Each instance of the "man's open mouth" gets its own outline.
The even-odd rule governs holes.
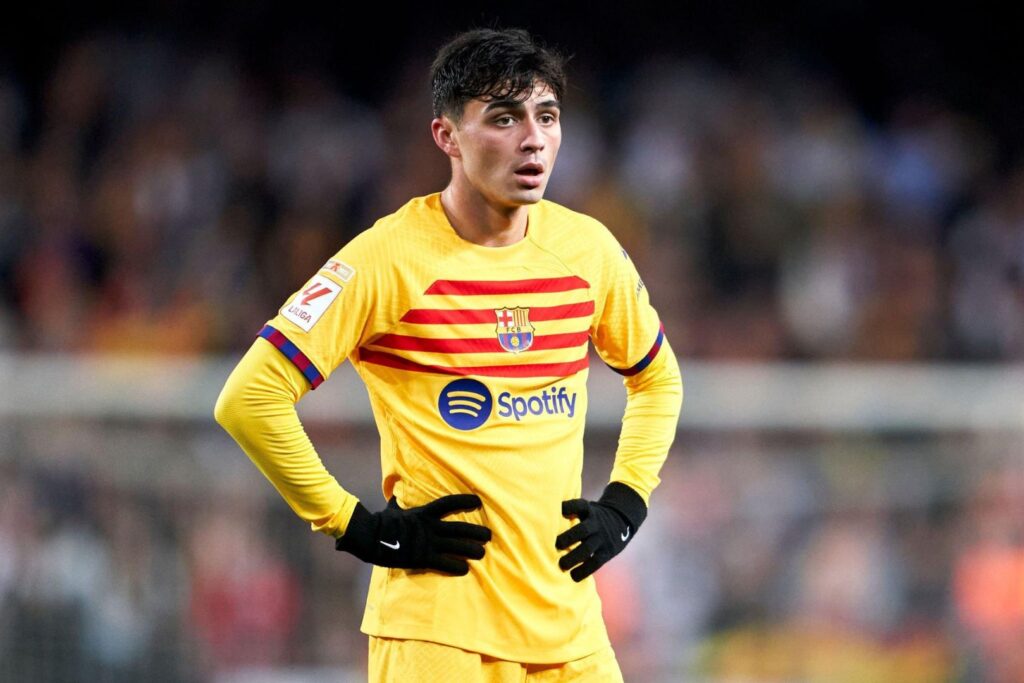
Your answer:
[[[518,175],[535,176],[543,175],[543,166],[539,164],[532,164],[526,164],[516,169],[515,173]]]

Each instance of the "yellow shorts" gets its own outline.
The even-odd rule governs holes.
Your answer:
[[[623,683],[623,678],[611,646],[578,660],[555,664],[525,664],[502,660],[444,645],[423,641],[369,637],[369,682],[374,683],[561,683],[575,682],[598,683]]]

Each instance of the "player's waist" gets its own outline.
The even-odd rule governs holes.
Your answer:
[[[522,566],[522,562],[508,561],[491,547],[483,560],[471,562],[471,572],[464,577],[454,577],[428,572],[390,571],[384,585],[374,583],[367,601],[381,611],[382,623],[419,624],[436,632],[445,632],[465,641],[480,637],[490,642],[529,643],[546,647],[561,646],[570,634],[580,634],[600,612],[600,604],[593,582],[575,583],[568,574],[560,571],[555,557],[536,566]]]

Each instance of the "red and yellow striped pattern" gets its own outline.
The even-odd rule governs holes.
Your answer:
[[[568,377],[588,367],[589,328],[594,309],[589,283],[577,276],[511,280],[436,280],[423,292],[426,306],[409,310],[403,315],[395,332],[382,335],[359,349],[359,361],[408,371],[450,375],[472,375],[496,377]],[[503,308],[513,309],[515,326],[534,325],[533,344],[519,355],[508,353],[500,345],[496,334],[500,327],[495,314]],[[535,301],[546,305],[530,305]]]

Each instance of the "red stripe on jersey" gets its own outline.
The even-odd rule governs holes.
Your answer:
[[[457,366],[449,367],[420,364],[393,354],[360,348],[359,353],[360,361],[408,371],[450,375],[473,375],[497,377],[568,377],[588,367],[589,357],[585,356],[574,362],[502,365],[488,366]]]
[[[496,323],[495,308],[487,309],[413,309],[406,312],[400,322],[423,324],[465,324]],[[535,321],[545,321],[567,319],[593,315],[595,308],[593,300],[576,303],[546,307],[530,306],[530,320]]]
[[[444,353],[471,353],[500,352],[504,351],[496,337],[457,339],[436,339],[394,334],[386,334],[370,343],[375,346],[404,350]],[[532,344],[528,351],[569,348],[585,345],[589,338],[589,332],[579,332],[534,336]]]
[[[426,290],[425,294],[452,295],[463,295],[467,296],[542,293],[561,292],[589,288],[588,282],[576,276],[567,277],[500,281],[458,280],[437,280]]]

